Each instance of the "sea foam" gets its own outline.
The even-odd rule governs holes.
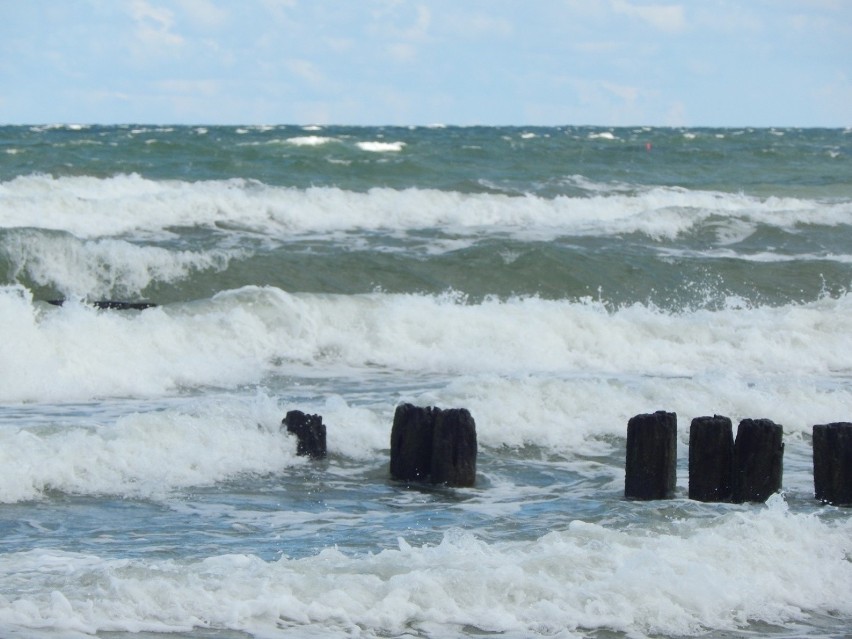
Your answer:
[[[727,411],[747,418],[759,410],[798,431],[816,419],[848,419],[849,389],[841,382],[851,373],[846,354],[852,350],[850,296],[796,305],[669,313],[639,303],[612,310],[596,302],[518,298],[470,303],[456,296],[374,294],[349,296],[287,293],[278,289],[250,287],[221,293],[211,299],[128,313],[101,311],[72,301],[59,309],[34,303],[25,288],[7,287],[0,292],[0,317],[7,335],[0,347],[0,390],[2,401],[66,401],[105,397],[151,397],[174,394],[184,387],[233,387],[291,376],[310,378],[320,375],[373,379],[373,375],[431,379],[421,399],[429,399],[428,388],[443,389],[435,399],[469,403],[496,415],[502,397],[525,398],[522,408],[538,411],[572,397],[586,409],[576,419],[599,425],[591,398],[600,402],[606,420],[619,425],[626,414],[673,405],[696,415]],[[520,443],[525,428],[511,428],[511,417],[489,421],[507,424],[505,433],[483,435],[490,444]],[[555,431],[561,414],[573,412],[566,403],[549,418]]]
[[[309,136],[298,136],[286,139],[288,143],[298,146],[321,146],[334,141],[334,138],[313,135]]]
[[[4,206],[3,228],[37,228],[67,231],[82,239],[144,233],[169,237],[170,229],[183,226],[226,227],[235,232],[259,233],[271,238],[286,238],[294,234],[371,229],[400,230],[434,228],[461,234],[476,233],[487,227],[491,232],[507,232],[519,238],[548,240],[567,234],[590,235],[641,233],[654,238],[675,238],[705,225],[739,226],[736,234],[744,238],[757,224],[792,230],[802,224],[834,226],[848,223],[852,202],[773,197],[768,198],[666,187],[650,187],[634,193],[614,192],[581,197],[560,196],[553,198],[491,194],[471,194],[424,189],[373,188],[366,192],[354,192],[331,187],[300,189],[271,186],[255,181],[239,179],[200,182],[154,181],[135,175],[120,175],[109,178],[30,176],[16,178],[0,185],[0,200]]]
[[[176,489],[209,485],[245,473],[262,474],[280,471],[301,461],[295,454],[295,441],[279,431],[282,408],[266,395],[244,400],[221,398],[201,403],[183,402],[171,409],[131,413],[103,422],[94,416],[81,420],[55,414],[52,424],[19,430],[0,429],[2,469],[0,473],[0,503],[10,503],[41,498],[49,490],[88,495],[115,495],[132,498],[163,498]]]
[[[356,143],[357,147],[364,151],[381,153],[384,152],[400,152],[405,146],[404,142],[365,141]]]
[[[83,298],[136,297],[151,284],[181,281],[200,271],[223,272],[233,259],[246,257],[247,251],[243,249],[215,249],[204,251],[172,250],[155,246],[144,246],[117,239],[81,240],[66,232],[42,232],[32,229],[16,229],[4,234],[0,243],[0,257],[5,257],[13,279],[19,280],[24,276],[37,285],[54,287],[66,296]]]
[[[42,549],[0,556],[0,573],[14,575],[18,590],[0,594],[0,626],[9,631],[36,627],[94,633],[105,631],[189,632],[193,628],[240,630],[258,636],[299,635],[311,626],[326,636],[351,637],[367,628],[379,635],[426,634],[439,637],[473,630],[512,636],[583,636],[590,631],[605,629],[633,635],[697,636],[708,631],[736,631],[757,622],[775,625],[795,623],[814,615],[852,615],[847,593],[852,589],[852,565],[847,559],[852,531],[849,520],[827,524],[812,516],[790,514],[781,498],[776,496],[756,514],[732,513],[711,524],[693,520],[672,522],[641,534],[578,521],[529,542],[488,543],[467,532],[449,530],[438,545],[413,546],[401,538],[395,547],[365,556],[351,556],[331,548],[311,557],[267,562],[248,554],[217,555],[198,561],[115,559]]]

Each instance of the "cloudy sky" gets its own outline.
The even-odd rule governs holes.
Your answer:
[[[852,0],[33,0],[0,0],[0,123],[381,124],[546,124],[733,126],[852,126]]]

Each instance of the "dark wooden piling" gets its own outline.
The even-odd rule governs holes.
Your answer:
[[[99,309],[110,310],[144,310],[158,306],[152,302],[135,302],[119,300],[96,300],[85,302]],[[64,306],[65,299],[52,299],[45,301],[49,304],[57,306]]]
[[[397,406],[394,416],[391,434],[390,474],[393,478],[405,481],[425,481],[431,477],[434,413],[433,407],[419,407],[407,403]]]
[[[815,497],[823,502],[840,506],[852,506],[852,423],[844,422],[833,423],[813,426],[813,466]]]
[[[691,423],[689,445],[689,499],[706,502],[726,502],[731,500],[732,492],[732,476],[734,449],[734,444],[731,420],[727,417],[716,415],[694,418]]]
[[[396,408],[391,434],[390,473],[392,478],[405,481],[423,481],[457,487],[473,486],[475,482],[477,446],[475,422],[467,409],[450,409],[444,410],[434,407],[419,407],[409,404],[401,404]]]
[[[314,459],[321,459],[327,456],[326,427],[322,422],[322,417],[318,415],[310,415],[298,410],[290,410],[281,423],[286,426],[287,431],[296,435],[297,439],[297,454],[301,456],[308,456]]]
[[[652,414],[644,414],[635,416],[628,421],[625,475],[625,495],[626,499],[647,500],[671,498],[674,494],[676,481],[676,453],[677,419],[676,414],[663,411],[658,411]]]
[[[783,469],[783,455],[784,445],[782,441],[783,431],[782,427],[768,419],[744,419],[739,424],[734,447],[734,461],[732,501],[736,503],[751,502],[763,502],[781,489]]]
[[[438,412],[434,424],[431,472],[431,482],[453,486],[471,486],[475,485],[477,442],[477,438],[474,420],[468,410],[463,409],[450,409]]]

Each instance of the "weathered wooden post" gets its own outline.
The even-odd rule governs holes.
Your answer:
[[[431,475],[434,411],[432,407],[419,407],[406,403],[398,406],[395,411],[391,434],[390,472],[393,478],[405,481],[426,481]]]
[[[322,421],[322,417],[318,415],[308,415],[298,410],[290,410],[281,423],[286,426],[287,431],[296,435],[297,439],[297,455],[310,457],[314,459],[321,459],[327,456],[326,434],[326,428]]]
[[[475,482],[477,446],[475,422],[467,409],[451,409],[443,410],[436,407],[417,407],[410,404],[400,404],[396,409],[391,433],[390,472],[392,478],[405,481],[423,481],[457,487],[473,486]]]
[[[446,484],[450,486],[471,486],[475,485],[477,444],[477,438],[474,420],[468,410],[462,408],[438,411],[435,420],[432,452],[431,481],[435,483]]]
[[[739,424],[734,447],[734,476],[732,499],[735,503],[752,502],[763,502],[781,489],[783,469],[783,455],[784,445],[782,441],[783,431],[782,427],[768,419],[744,419]]]
[[[813,465],[815,498],[829,504],[841,506],[852,506],[852,423],[838,422],[813,426]]]
[[[689,499],[707,502],[729,502],[732,494],[732,477],[734,446],[731,420],[727,417],[716,415],[694,418],[691,423],[689,445]]]
[[[677,414],[663,411],[658,411],[652,414],[644,414],[635,416],[628,421],[625,475],[625,495],[626,499],[647,500],[671,498],[674,494],[676,481],[676,454]]]

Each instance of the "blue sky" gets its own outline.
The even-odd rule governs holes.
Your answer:
[[[241,0],[0,0],[0,123],[351,124],[438,124],[746,126],[852,126],[852,0]]]

